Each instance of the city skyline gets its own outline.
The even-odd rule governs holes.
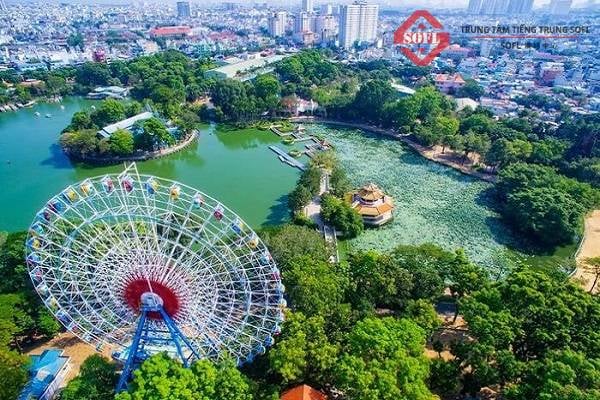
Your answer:
[[[397,8],[399,9],[421,7],[427,9],[434,9],[438,8],[447,9],[462,9],[468,7],[469,0],[437,0],[433,1],[417,0],[374,0],[369,3],[379,4],[383,9],[392,8]],[[49,0],[43,3],[97,4],[106,5],[125,5],[150,3],[165,4],[172,6],[176,6],[177,0],[162,1],[158,0],[135,1],[119,0]],[[257,0],[237,0],[233,3],[244,5],[249,5],[262,3],[266,3],[275,6],[288,6],[285,8],[302,8],[302,0],[295,1],[291,3],[286,0],[271,0],[267,1]],[[572,8],[583,8],[596,7],[600,6],[600,0],[573,0]],[[336,4],[351,4],[353,0],[333,1],[313,1],[315,10],[318,10],[321,4],[331,3]],[[211,0],[206,1],[202,0],[189,0],[191,4],[196,6],[201,5],[216,5],[224,2],[223,1]],[[533,0],[533,8],[544,8],[551,6],[552,0]],[[39,3],[39,0],[10,0],[4,2],[8,5],[23,3]]]

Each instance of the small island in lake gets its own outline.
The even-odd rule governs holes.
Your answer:
[[[179,150],[191,143],[195,137],[195,132],[194,128],[198,121],[198,117],[192,113],[185,113],[175,121],[168,120],[148,106],[144,107],[136,101],[122,102],[111,98],[103,101],[99,107],[92,107],[92,111],[80,111],[74,114],[70,125],[65,128],[60,138],[61,147],[69,157],[86,162],[97,163],[113,163],[134,160],[143,160],[162,156]]]

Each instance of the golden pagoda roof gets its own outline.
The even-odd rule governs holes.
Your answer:
[[[359,197],[365,200],[372,201],[379,200],[385,196],[384,192],[376,185],[372,183],[369,183],[358,190],[357,195],[358,193]]]
[[[394,209],[393,203],[387,202],[377,206],[366,206],[358,204],[355,208],[360,215],[365,216],[377,216],[388,212]]]

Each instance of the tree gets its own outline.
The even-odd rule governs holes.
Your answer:
[[[580,353],[589,359],[595,358],[598,353],[599,339],[596,325],[600,323],[600,301],[563,278],[553,277],[528,269],[520,268],[510,273],[505,279],[483,287],[461,301],[462,314],[469,327],[469,334],[474,340],[460,344],[451,349],[462,369],[466,374],[464,382],[469,382],[469,391],[477,391],[480,387],[498,384],[507,388],[507,396],[514,384],[525,384],[519,390],[527,390],[526,385],[534,376],[538,382],[548,378],[536,368],[544,369],[549,364],[545,359],[554,360],[553,352],[567,350]],[[576,375],[569,373],[565,375],[554,370],[555,378],[570,379]],[[548,389],[536,383],[532,388],[538,392]],[[523,397],[509,397],[514,399],[535,398],[522,394],[528,392],[520,392]]]
[[[84,45],[84,39],[82,34],[78,32],[77,33],[71,34],[67,39],[67,43],[69,47],[74,48],[79,48],[80,51],[83,51]]]
[[[49,75],[45,81],[46,87],[49,92],[55,95],[63,94],[68,91],[66,80],[64,77],[56,75]]]
[[[191,368],[184,368],[181,363],[171,358],[164,352],[151,357],[144,361],[139,369],[135,371],[133,380],[127,392],[122,392],[115,396],[117,400],[209,400],[217,399],[230,400],[253,400],[250,381],[238,371],[232,361],[226,360],[217,364],[205,359],[196,361]]]
[[[124,105],[125,113],[126,117],[128,118],[136,115],[141,113],[143,111],[142,104],[136,101],[130,101]]]
[[[386,103],[384,106],[384,125],[388,126],[399,127],[403,132],[408,132],[414,124],[419,112],[419,104],[411,97],[406,97],[393,102]]]
[[[28,357],[11,350],[3,346],[0,346],[0,399],[16,399],[24,386],[28,380],[28,374],[27,369],[28,361]]]
[[[27,237],[27,232],[14,232],[8,234],[4,242],[0,244],[0,293],[7,293],[24,290],[32,286],[27,275],[27,270],[24,262],[25,258],[25,248],[24,244]]]
[[[379,123],[383,120],[383,108],[386,103],[394,99],[396,92],[387,81],[381,80],[371,80],[362,85],[357,93],[352,106],[355,111],[365,119],[370,122]]]
[[[506,390],[506,400],[517,400],[521,399],[536,400],[549,399],[558,400],[585,399],[594,400],[600,396],[600,359],[596,358],[587,359],[584,354],[568,350],[551,352],[545,359],[533,362],[531,366],[526,370],[522,381]]]
[[[415,102],[417,110],[417,117],[421,122],[426,123],[434,120],[439,115],[452,110],[454,106],[453,106],[452,102],[432,86],[427,86],[419,88],[410,99]]]
[[[460,379],[461,372],[459,366],[456,362],[448,361],[447,361],[440,358],[432,360],[430,368],[431,371],[428,383],[428,387],[436,394],[445,399],[450,399],[455,398],[460,393],[462,386]]]
[[[409,272],[412,276],[412,283],[410,289],[410,299],[423,299],[431,301],[442,295],[445,288],[445,279],[449,273],[450,268],[456,257],[454,253],[447,251],[436,245],[430,244],[424,244],[417,246],[411,246],[401,245],[392,250],[389,255],[394,269],[402,269]]]
[[[301,312],[287,313],[280,338],[269,352],[268,357],[271,371],[278,376],[286,385],[298,382],[306,382],[319,386],[330,380],[331,369],[335,366],[339,349],[336,345],[330,342],[325,333],[325,319],[321,316],[305,317]]]
[[[430,301],[422,299],[416,300],[409,300],[405,310],[402,315],[402,317],[409,319],[414,322],[425,331],[428,336],[435,332],[440,326],[442,321],[440,319],[433,305]]]
[[[77,83],[86,86],[98,86],[107,85],[110,78],[110,73],[107,64],[89,62],[84,64],[80,67],[77,70],[75,78]]]
[[[489,148],[490,144],[489,138],[483,135],[479,135],[473,132],[468,132],[464,137],[464,155],[463,162],[467,159],[470,153],[474,152],[480,155],[485,154]]]
[[[335,196],[339,198],[343,198],[347,193],[349,193],[352,187],[344,169],[338,165],[335,165],[332,169],[329,179],[330,187],[330,192]]]
[[[86,359],[82,364],[78,375],[75,379],[71,380],[65,388],[60,394],[60,400],[110,400],[114,399],[115,393],[114,389],[117,381],[116,365],[100,355],[94,354]]]
[[[369,400],[395,400],[399,399],[414,400],[431,400],[435,399],[425,383],[429,373],[428,363],[423,353],[423,349],[425,342],[425,332],[413,322],[406,319],[388,318],[379,319],[375,318],[367,318],[357,323],[348,336],[347,344],[335,368],[335,385],[350,398]]]
[[[79,111],[74,113],[72,118],[71,123],[65,130],[65,132],[69,132],[82,130],[94,128],[94,124],[91,119],[90,114],[86,111]]]
[[[457,90],[456,95],[458,97],[467,97],[472,99],[477,100],[484,94],[484,90],[475,80],[471,79],[467,79],[462,87]]]
[[[352,238],[358,236],[363,231],[364,227],[362,218],[359,213],[343,200],[338,199],[333,196],[328,194],[323,194],[321,202],[321,217],[327,222],[335,226],[335,228],[341,230],[345,236]]]
[[[532,150],[532,145],[526,141],[517,139],[512,141],[502,138],[495,141],[491,146],[485,157],[486,161],[497,166],[504,167],[510,164],[526,160],[531,156]]]
[[[111,135],[109,140],[110,146],[110,150],[113,154],[121,156],[129,155],[133,153],[134,149],[134,140],[133,135],[128,131],[123,129],[119,129]]]
[[[309,189],[308,189],[303,185],[297,185],[295,189],[289,194],[288,199],[288,206],[293,212],[297,212],[303,209],[312,199],[312,195]]]
[[[328,261],[330,253],[322,236],[314,230],[306,227],[293,225],[285,225],[273,231],[267,231],[262,236],[274,259],[283,270],[297,257],[301,255],[309,257],[316,261]]]
[[[320,191],[321,183],[322,172],[320,168],[316,166],[311,164],[307,170],[303,171],[298,181],[298,185],[301,185],[307,188],[310,192],[312,196],[318,195]]]
[[[572,243],[579,230],[581,222],[580,218],[586,210],[567,194],[557,189],[540,187],[523,190],[510,195],[506,204],[504,216],[509,219],[514,227],[540,241],[542,244],[552,246],[565,243]]]
[[[137,147],[147,150],[152,150],[156,147],[169,146],[175,144],[175,138],[171,135],[162,122],[158,119],[153,117],[143,122],[142,127],[143,132],[136,137],[137,143]]]
[[[199,387],[198,381],[195,377],[196,368],[191,369],[185,368],[178,361],[174,360],[164,353],[160,353],[149,358],[134,372],[134,377],[127,392],[121,392],[116,396],[116,400],[193,400],[197,399],[208,400],[213,398],[214,388],[214,381],[209,381],[205,375],[202,385],[207,386],[212,389],[211,397],[196,397]],[[216,375],[213,371],[210,377],[214,380]]]
[[[120,121],[126,118],[125,108],[122,102],[112,99],[108,99],[103,101],[101,105],[90,115],[91,120],[96,126],[101,127]]]
[[[568,147],[568,143],[553,138],[549,138],[540,141],[534,142],[532,151],[530,157],[530,162],[546,165],[554,165],[562,160]]]
[[[471,293],[484,287],[488,282],[488,278],[485,271],[470,261],[463,249],[457,249],[455,259],[449,264],[448,278],[450,282],[450,289],[454,297],[459,300]],[[459,306],[457,303],[454,319],[455,321],[459,312]]]
[[[69,155],[74,157],[83,159],[90,155],[96,154],[98,143],[97,133],[95,130],[88,129],[80,131],[66,132],[60,136],[60,144],[64,151]]]
[[[254,82],[254,90],[256,95],[264,101],[265,107],[269,110],[275,109],[279,102],[279,98],[281,91],[281,86],[279,82],[275,76],[270,74],[264,74],[257,77]]]
[[[336,311],[337,307],[342,301],[347,283],[344,277],[337,271],[337,267],[330,264],[322,260],[314,260],[309,256],[299,255],[283,268],[283,278],[286,285],[286,291],[290,301],[292,309],[300,312],[309,317],[315,315],[327,316]]]
[[[237,121],[244,121],[250,119],[257,114],[256,99],[254,96],[250,96],[244,83],[233,79],[226,79],[216,82],[211,91],[211,98],[214,105],[222,110],[226,118]]]
[[[588,272],[594,275],[594,280],[590,289],[590,293],[593,293],[597,283],[600,276],[600,256],[596,256],[598,257],[593,257],[587,258],[584,260],[585,268]]]

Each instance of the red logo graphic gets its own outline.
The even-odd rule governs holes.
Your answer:
[[[443,27],[439,21],[426,10],[417,10],[394,32],[394,44],[399,45],[403,54],[417,66],[425,66],[430,64],[450,43],[450,33],[441,31]],[[430,26],[429,30],[422,21],[415,26],[419,18],[424,19]],[[412,51],[415,47],[417,52]],[[426,55],[427,50],[430,50]]]

